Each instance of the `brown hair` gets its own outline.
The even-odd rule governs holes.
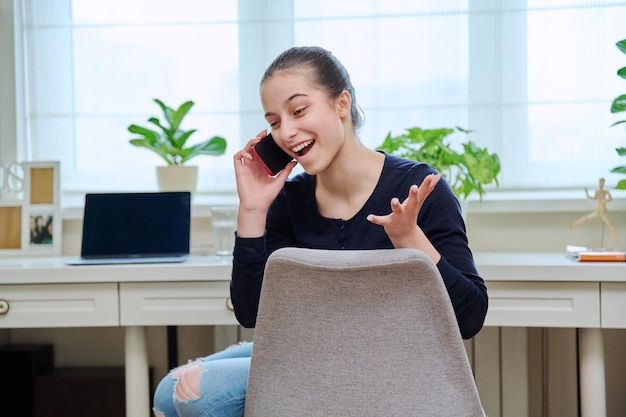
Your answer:
[[[352,100],[351,107],[351,114],[352,124],[355,129],[361,126],[363,122],[363,117],[359,107],[356,101],[355,91],[350,79],[348,72],[338,59],[329,51],[323,48],[315,46],[307,47],[293,47],[283,52],[269,65],[264,74],[261,81],[261,85],[277,71],[290,69],[296,67],[308,67],[313,71],[315,78],[314,82],[326,90],[330,98],[337,98],[345,89],[350,95]]]

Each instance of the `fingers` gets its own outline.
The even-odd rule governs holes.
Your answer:
[[[245,159],[254,160],[252,155],[251,150],[261,139],[265,137],[268,133],[266,129],[259,132],[255,138],[249,140],[246,144],[242,150],[234,154],[233,158],[235,162],[245,166]]]
[[[441,174],[431,174],[426,176],[419,187],[416,185],[412,185],[409,189],[408,196],[401,205],[397,198],[392,199],[391,204],[392,212],[399,214],[403,213],[406,210],[411,213],[415,213],[416,216],[425,200],[433,190],[441,178]]]
[[[247,150],[247,145],[246,148],[234,154],[233,158],[235,165],[239,164],[241,165],[245,165],[247,159],[248,160],[253,160],[253,157],[251,153]]]
[[[419,211],[424,201],[433,190],[441,178],[441,174],[431,174],[426,176],[419,187],[416,185],[412,185],[409,189],[409,194],[402,204],[397,197],[391,198],[390,205],[391,212],[399,215],[404,214],[408,209],[408,213]],[[388,222],[389,215],[383,216],[378,216],[371,214],[367,217],[367,220],[375,224],[384,225]]]
[[[425,177],[422,183],[419,188],[424,188],[427,190],[428,194],[432,191],[441,178],[441,174],[439,173],[437,174],[431,174]]]
[[[370,214],[365,218],[372,223],[380,226],[384,226],[385,222],[384,219],[385,219],[389,216],[381,216]]]
[[[426,198],[433,190],[441,178],[441,174],[439,173],[437,174],[431,174],[425,177],[417,191],[417,195],[419,202],[423,202]]]
[[[404,205],[400,202],[398,198],[395,197],[390,200],[391,213],[387,215],[378,215],[370,214],[365,218],[372,223],[382,226],[388,225],[391,220],[391,214],[401,215],[404,211]]]
[[[390,202],[390,206],[392,211],[395,212],[401,211],[402,209],[402,205],[399,200],[398,198],[394,197]]]
[[[280,171],[276,178],[282,180],[282,181],[286,181],[291,172],[297,164],[297,162],[298,161],[292,160]]]

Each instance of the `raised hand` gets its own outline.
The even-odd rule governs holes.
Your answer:
[[[245,237],[259,236],[263,234],[265,226],[265,220],[268,208],[277,196],[291,172],[296,165],[295,161],[290,162],[276,177],[269,176],[261,164],[252,155],[251,150],[254,145],[267,135],[267,131],[264,130],[248,142],[243,149],[235,154],[233,158],[239,202],[238,221],[237,231],[238,235]]]
[[[417,219],[419,212],[425,201],[441,178],[441,174],[431,174],[426,177],[420,186],[414,185],[410,186],[408,197],[401,203],[398,198],[393,198],[390,203],[391,209],[391,213],[384,215],[377,215],[371,214],[367,216],[368,221],[383,227],[395,248],[413,248],[421,250],[428,254],[432,258],[434,262],[438,262],[440,256],[417,224]]]

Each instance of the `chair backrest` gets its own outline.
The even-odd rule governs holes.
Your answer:
[[[447,292],[437,268],[424,253],[411,249],[397,249],[358,251],[336,251],[294,248],[284,248],[272,253],[267,262],[257,319],[245,407],[245,417],[323,417],[338,416],[371,417],[456,416],[471,417],[484,415],[466,352]]]

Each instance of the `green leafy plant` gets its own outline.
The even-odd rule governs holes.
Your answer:
[[[177,110],[166,105],[160,100],[155,98],[154,102],[158,104],[164,114],[165,124],[156,117],[152,117],[147,120],[159,129],[158,130],[133,124],[128,127],[128,131],[140,137],[128,140],[132,145],[146,148],[156,153],[169,165],[183,165],[193,158],[200,155],[209,155],[218,156],[225,153],[227,143],[223,137],[215,136],[197,144],[186,146],[187,141],[196,130],[181,130],[181,123],[195,103],[191,101],[185,101]]]
[[[393,137],[390,132],[378,149],[388,153],[432,165],[446,178],[458,199],[465,199],[474,191],[478,193],[481,200],[485,192],[483,186],[494,183],[498,186],[497,177],[500,171],[500,163],[498,155],[478,146],[468,139],[461,144],[463,150],[459,152],[452,148],[446,138],[457,130],[468,135],[471,131],[458,127],[454,129],[450,128],[424,129],[414,127],[408,129],[402,134]]]
[[[613,100],[611,107],[611,113],[618,113],[626,111],[626,94],[623,94]],[[616,43],[617,48],[623,53],[626,54],[626,38]],[[626,165],[614,167],[610,172],[614,173],[626,174]],[[622,67],[617,71],[617,75],[626,80],[626,67]],[[626,156],[626,147],[620,147],[615,149],[619,156]],[[624,179],[619,181],[616,187],[618,189],[626,189],[626,179]],[[626,123],[626,120],[621,120],[610,125],[613,126]]]

